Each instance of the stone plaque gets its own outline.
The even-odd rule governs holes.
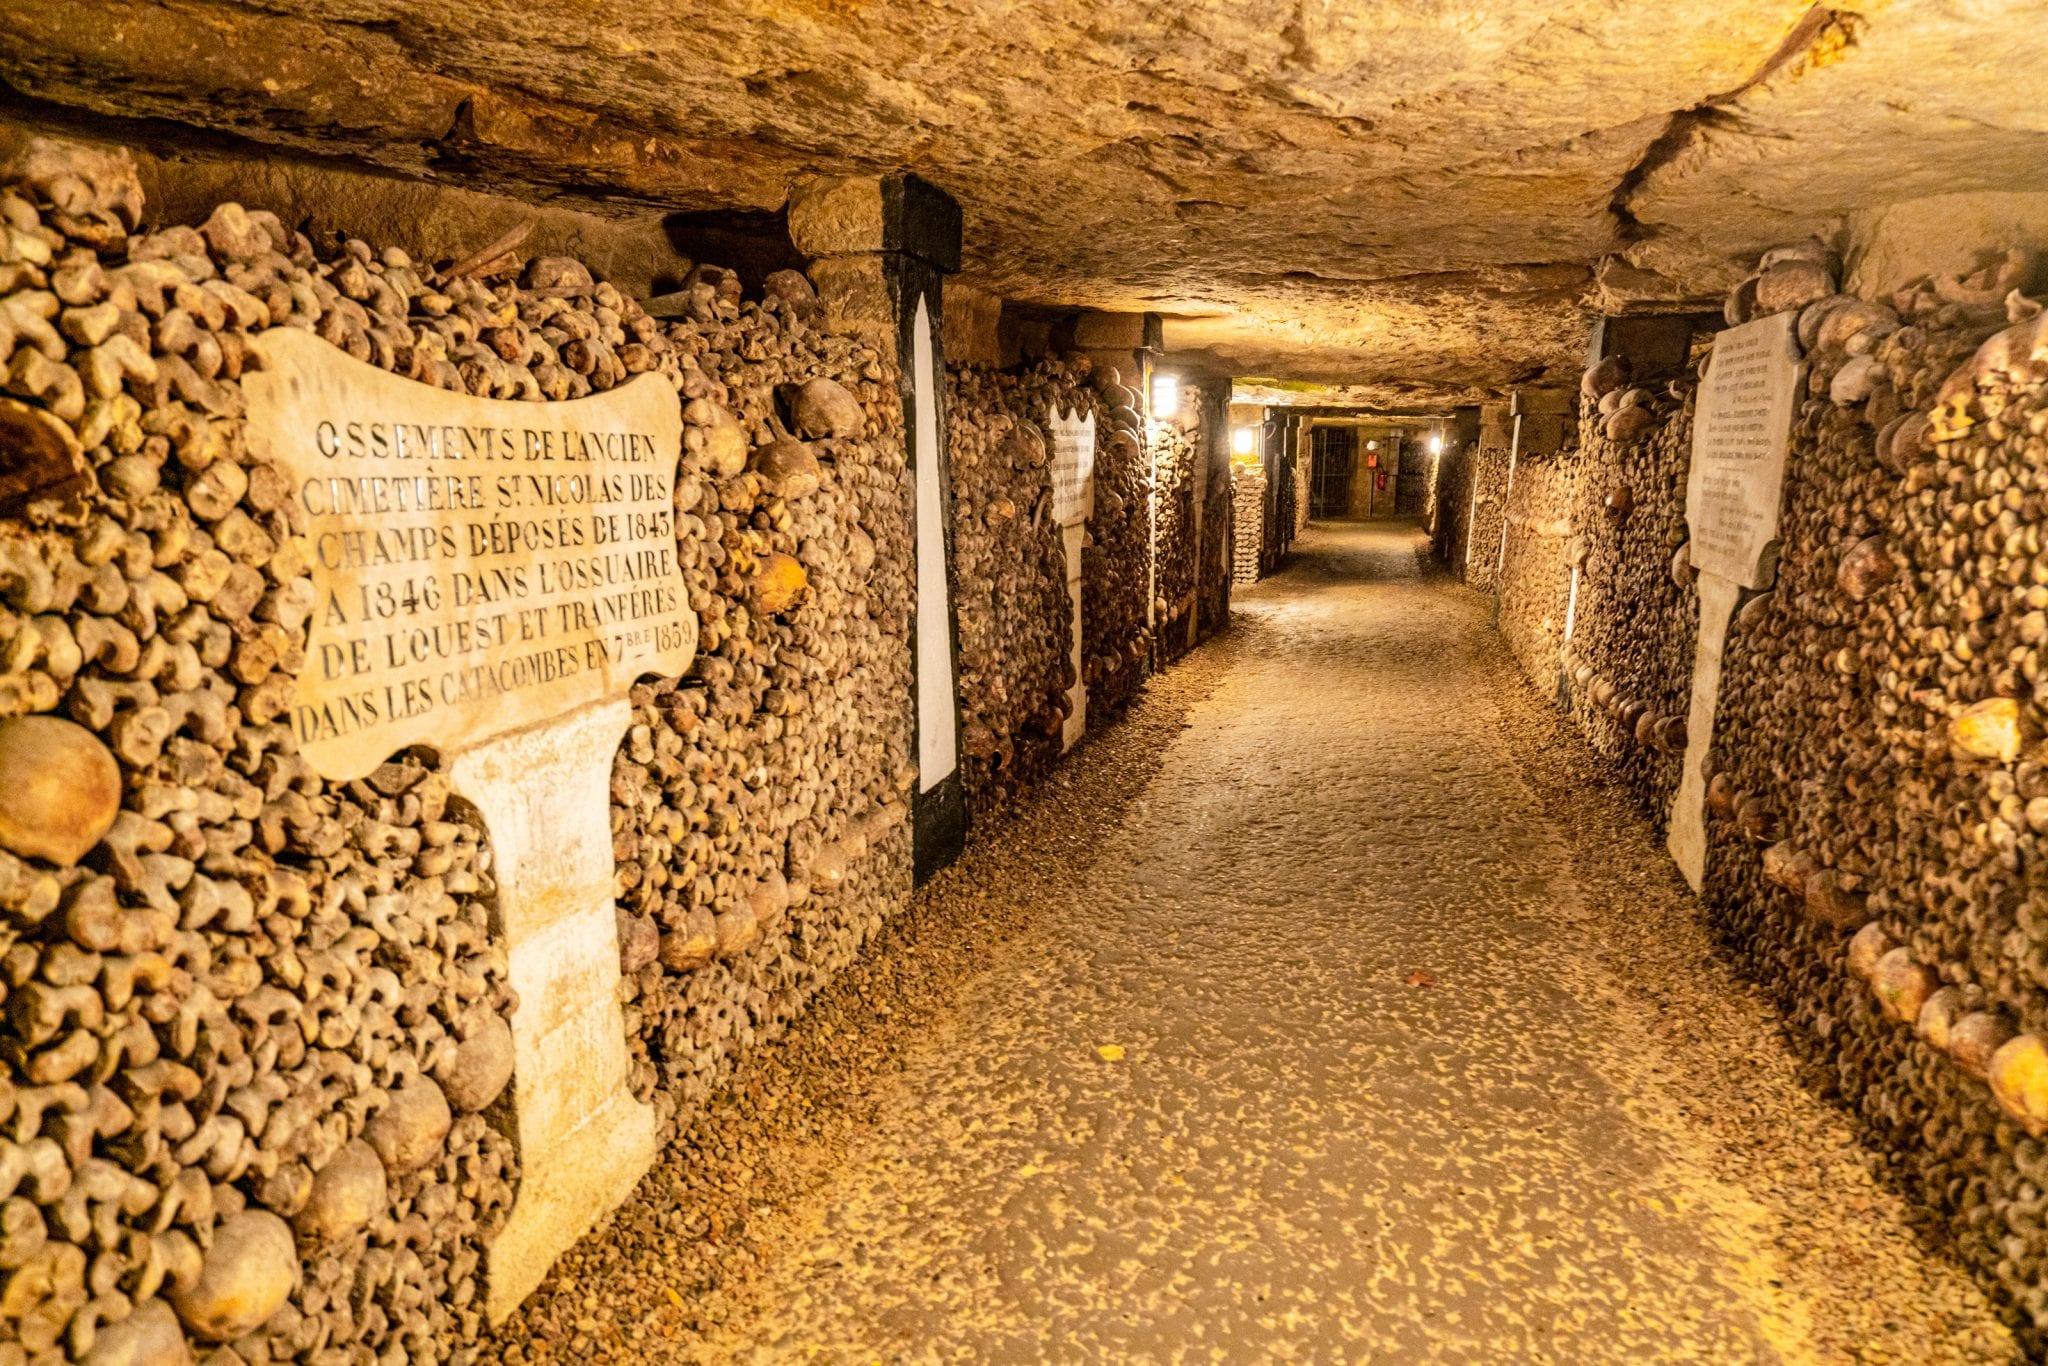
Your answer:
[[[1718,333],[1697,400],[1693,449],[1687,489],[1687,519],[1700,608],[1685,757],[1668,824],[1667,846],[1688,883],[1696,892],[1703,886],[1706,852],[1704,764],[1711,749],[1727,632],[1743,588],[1767,587],[1773,576],[1790,426],[1803,387],[1804,371],[1795,334],[1796,313],[1787,311]]]
[[[408,745],[427,744],[449,757],[453,789],[479,809],[491,840],[497,909],[520,1006],[514,1015],[513,1123],[523,1171],[510,1218],[487,1250],[485,1308],[494,1321],[516,1308],[562,1251],[628,1194],[655,1157],[654,1113],[631,1096],[620,1006],[608,782],[631,712],[624,695],[640,674],[681,674],[693,657],[697,635],[677,564],[672,496],[683,431],[678,399],[665,380],[648,375],[602,395],[563,404],[491,400],[437,390],[359,362],[307,332],[278,328],[253,340],[265,367],[245,376],[250,450],[286,471],[313,550],[314,604],[290,718],[303,755],[327,778],[357,778]]]
[[[1795,334],[1796,314],[1789,311],[1723,331],[1716,337],[1712,356],[1698,395],[1686,506],[1693,566],[1746,587],[1761,587],[1768,581],[1772,548],[1777,536],[1786,449],[1804,375]]]
[[[694,655],[697,629],[679,576],[671,495],[682,436],[675,391],[655,375],[588,399],[552,404],[474,398],[422,385],[353,359],[307,332],[279,328],[257,340],[268,367],[248,377],[251,449],[287,470],[312,541],[315,602],[290,720],[307,760],[329,778],[359,778],[401,748],[423,742],[446,748],[500,734],[624,692],[641,674],[680,674]]]
[[[1055,519],[1063,526],[1085,521],[1093,511],[1093,468],[1096,452],[1094,415],[1092,411],[1069,413],[1054,411],[1049,414],[1047,429],[1051,436]]]

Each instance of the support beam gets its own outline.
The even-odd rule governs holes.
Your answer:
[[[960,268],[961,208],[947,193],[910,173],[877,178],[813,179],[792,190],[788,213],[791,238],[799,251],[815,258],[811,273],[832,324],[865,336],[895,365],[902,397],[908,460],[914,472],[915,607],[911,624],[917,779],[912,802],[915,878],[920,884],[956,860],[964,845],[968,819],[959,767],[958,632],[950,595],[951,499],[944,407],[944,277]]]

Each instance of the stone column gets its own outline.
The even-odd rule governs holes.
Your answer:
[[[959,269],[962,219],[958,204],[943,191],[912,174],[875,178],[817,178],[795,187],[789,200],[788,223],[792,244],[813,261],[811,272],[831,325],[867,337],[896,368],[903,402],[907,458],[915,474],[915,604],[912,629],[916,780],[912,803],[915,879],[921,883],[956,859],[964,844],[968,818],[958,766],[957,626],[950,597],[951,506],[944,403],[943,278]]]
[[[1267,479],[1265,497],[1265,533],[1262,551],[1262,576],[1276,570],[1284,559],[1293,536],[1293,490],[1295,450],[1300,419],[1290,409],[1274,407],[1266,409],[1267,417],[1261,432]]]
[[[1312,469],[1312,453],[1310,448],[1308,419],[1298,414],[1290,415],[1286,451],[1286,472],[1289,515],[1283,533],[1282,556],[1286,556],[1308,518]]]
[[[1514,391],[1512,402],[1513,411],[1520,420],[1518,448],[1523,457],[1538,457],[1556,454],[1570,444],[1573,433],[1575,390],[1561,387],[1546,388],[1520,388]]]

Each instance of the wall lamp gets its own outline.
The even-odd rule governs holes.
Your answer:
[[[1179,391],[1177,375],[1161,372],[1154,375],[1152,386],[1152,408],[1155,419],[1162,420],[1177,411],[1179,404]]]

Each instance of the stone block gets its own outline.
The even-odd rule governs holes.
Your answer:
[[[792,190],[787,210],[788,230],[792,243],[804,254],[815,257],[879,252],[885,249],[886,233],[881,179],[870,177],[850,178],[820,177],[804,181]]]
[[[958,280],[947,281],[944,291],[942,328],[947,361],[952,364],[973,364],[995,367],[1002,365],[1003,349],[1000,332],[1003,304],[1001,297],[975,288]]]

